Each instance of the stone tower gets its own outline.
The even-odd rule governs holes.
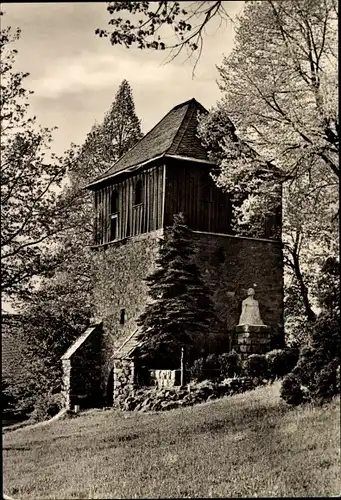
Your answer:
[[[100,366],[101,378],[98,389],[110,405],[112,397],[112,385],[115,381],[114,359],[128,358],[133,351],[136,343],[134,334],[137,330],[136,321],[145,306],[147,299],[147,287],[144,280],[155,267],[159,239],[162,235],[164,228],[172,224],[174,214],[183,212],[187,223],[192,232],[196,251],[196,261],[210,292],[221,326],[220,331],[207,333],[212,351],[225,352],[231,348],[232,336],[239,319],[241,304],[249,287],[256,285],[262,317],[272,331],[272,347],[281,345],[283,340],[283,262],[281,241],[271,238],[273,228],[269,222],[264,226],[264,238],[236,237],[231,228],[232,207],[229,196],[215,185],[210,175],[214,163],[210,161],[196,134],[198,113],[208,113],[201,104],[192,99],[174,107],[160,122],[106,172],[86,187],[93,192],[94,204],[94,230],[93,251],[96,274],[94,301],[98,316],[104,322],[100,340]]]

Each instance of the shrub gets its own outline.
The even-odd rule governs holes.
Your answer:
[[[1,394],[1,406],[3,413],[9,414],[13,414],[15,406],[15,398],[12,392],[10,384],[5,380],[2,381]]]
[[[239,355],[234,351],[229,352],[231,353],[224,353],[219,356],[219,362],[220,372],[222,377],[227,378],[237,376],[241,374],[242,367],[241,366],[241,359]]]
[[[329,400],[335,395],[340,392],[339,391],[338,375],[339,361],[335,359],[329,363],[318,372],[314,378],[314,384],[311,384],[309,388],[310,390],[310,398],[318,403],[323,403],[324,401]]]
[[[267,378],[268,370],[268,366],[266,357],[262,354],[252,354],[245,359],[243,367],[246,376],[260,378]]]
[[[310,337],[310,346],[301,349],[298,361],[291,374],[300,386],[306,388],[305,400],[307,400],[321,404],[325,401],[329,400],[335,395],[339,393],[338,372],[338,367],[340,364],[340,344],[338,315],[323,311],[315,322],[311,328]],[[300,404],[292,401],[299,400],[297,385],[286,382],[282,397],[290,404]]]
[[[63,405],[62,397],[61,393],[54,394],[49,393],[40,397],[35,401],[34,410],[30,413],[30,418],[35,421],[42,421],[47,420],[51,418],[55,415],[62,409]]]
[[[301,386],[300,378],[292,373],[291,373],[284,377],[282,384],[280,394],[281,398],[289,404],[294,405],[299,405],[305,401],[305,396]]]
[[[204,372],[205,364],[205,360],[204,358],[200,358],[196,360],[195,360],[193,364],[190,368],[189,370],[190,374],[190,378],[193,380],[196,380],[200,382],[204,380],[205,380],[205,370]]]
[[[189,370],[191,380],[195,380],[199,382],[209,379],[213,379],[218,377],[220,372],[220,362],[219,358],[216,354],[212,354],[204,358],[200,358],[194,361],[192,365]]]
[[[205,360],[205,366],[207,370],[214,370],[219,369],[220,364],[219,361],[219,356],[216,354],[211,354],[207,356]]]
[[[291,348],[287,349],[276,349],[271,351],[266,354],[266,357],[268,365],[268,370],[269,376],[271,380],[275,380],[277,378],[281,378],[291,372],[296,365],[298,360],[299,355],[299,351],[296,349]]]

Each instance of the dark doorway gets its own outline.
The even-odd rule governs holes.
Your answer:
[[[113,404],[113,388],[114,390],[113,383],[113,379],[114,367],[110,372],[108,379],[107,385],[106,404],[108,406],[112,406]]]

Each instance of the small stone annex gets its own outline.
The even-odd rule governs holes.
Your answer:
[[[173,223],[173,215],[183,211],[188,226],[192,231],[196,263],[211,294],[219,324],[213,331],[208,332],[203,344],[196,346],[198,356],[229,351],[234,347],[245,355],[255,352],[263,352],[284,345],[283,316],[283,265],[282,242],[274,236],[275,230],[281,227],[281,216],[272,217],[264,222],[264,234],[262,238],[241,237],[233,233],[231,222],[233,208],[229,196],[215,185],[210,174],[213,164],[196,134],[198,114],[208,112],[195,98],[174,107],[162,120],[104,174],[94,180],[86,187],[93,192],[94,208],[94,232],[92,246],[95,270],[94,301],[98,322],[89,327],[62,357],[64,376],[64,390],[67,409],[74,407],[111,406],[119,394],[144,383],[138,359],[137,320],[148,300],[148,290],[144,280],[155,268],[159,242],[165,228]],[[238,325],[243,301],[247,296],[250,287],[255,287],[261,318],[267,328],[249,328]]]

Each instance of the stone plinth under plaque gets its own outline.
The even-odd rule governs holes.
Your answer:
[[[236,346],[243,357],[252,354],[261,354],[267,352],[270,348],[271,335],[269,326],[264,324],[260,316],[258,301],[254,299],[255,292],[253,288],[248,288],[248,297],[242,302],[242,312],[240,318],[239,323],[236,327]]]
[[[267,352],[270,348],[271,335],[270,332],[270,327],[266,325],[236,325],[236,342],[238,349],[243,356],[246,356],[250,354],[262,354]]]

